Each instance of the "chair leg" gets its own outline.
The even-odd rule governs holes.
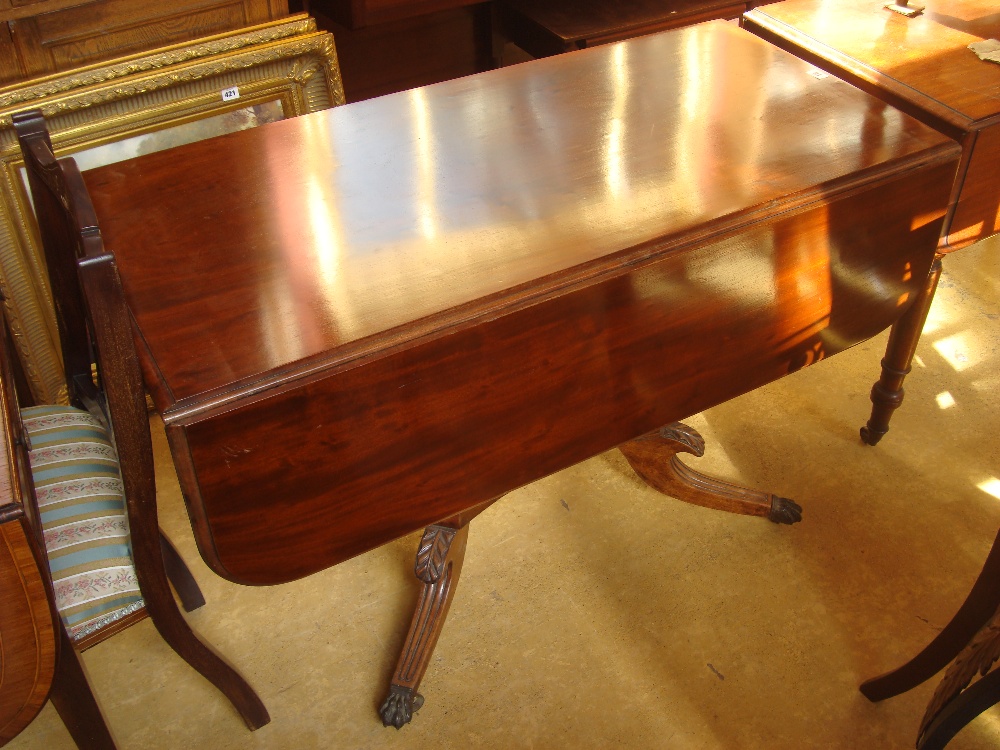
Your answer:
[[[116,750],[116,746],[97,702],[92,692],[78,654],[64,627],[59,623],[60,641],[55,673],[50,694],[52,702],[79,750]]]
[[[678,452],[685,452],[700,458],[704,453],[704,439],[695,429],[678,422],[622,444],[619,449],[640,478],[653,488],[671,497],[696,505],[739,514],[765,516],[774,523],[792,524],[802,520],[802,508],[792,500],[764,492],[757,491],[707,476],[688,467],[678,457]]]
[[[942,270],[941,256],[937,255],[933,263],[924,285],[906,313],[892,326],[885,355],[882,361],[882,370],[880,378],[874,385],[871,392],[873,406],[869,420],[860,430],[862,441],[869,445],[875,446],[888,431],[892,414],[901,405],[904,396],[903,383],[910,370],[913,357],[935,293]]]
[[[260,699],[244,678],[197,635],[182,616],[170,588],[165,567],[162,540],[155,514],[155,494],[151,493],[153,500],[145,510],[138,509],[135,497],[127,497],[135,570],[147,613],[160,634],[171,648],[226,696],[252,731],[270,722],[269,714]]]
[[[205,598],[190,570],[169,539],[161,529],[159,533],[166,574],[178,596],[185,611],[192,612],[205,604]]]
[[[141,372],[131,338],[129,317],[116,267],[112,263],[98,262],[80,269],[80,277],[88,300],[89,326],[94,336],[105,393],[115,433],[124,490],[136,577],[148,615],[163,638],[179,655],[220,690],[239,712],[250,729],[260,728],[270,720],[266,708],[248,683],[193,632],[180,613],[166,574],[158,517],[153,452]]]
[[[867,681],[860,686],[860,690],[869,700],[876,702],[898,695],[909,690],[930,678],[942,669],[965,648],[977,633],[993,616],[1000,604],[1000,533],[998,533],[982,570],[965,601],[952,619],[938,635],[918,654],[908,662],[893,671]]]
[[[270,720],[267,710],[258,696],[241,675],[209,646],[203,642],[184,620],[169,590],[152,593],[149,588],[141,586],[147,612],[161,636],[176,653],[220,690],[233,705],[251,731],[267,724]]]

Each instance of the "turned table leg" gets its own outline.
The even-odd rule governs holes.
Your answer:
[[[941,255],[937,255],[932,265],[925,283],[914,302],[902,317],[892,326],[885,355],[882,361],[882,370],[880,378],[874,385],[871,392],[873,406],[870,418],[860,432],[863,442],[874,447],[888,431],[891,416],[903,401],[904,393],[902,385],[911,368],[911,363],[937,287],[942,270]]]
[[[619,448],[638,475],[653,488],[677,499],[702,506],[741,514],[764,516],[776,523],[792,524],[801,520],[803,510],[794,501],[771,494],[753,490],[707,476],[691,469],[681,462],[677,454],[683,452],[699,457],[704,456],[704,439],[695,429],[681,423],[675,423],[622,444]]]
[[[493,503],[495,499],[438,524],[427,526],[418,547],[414,569],[415,574],[422,584],[420,595],[402,651],[386,697],[379,710],[384,726],[393,726],[398,729],[410,721],[413,713],[423,705],[423,698],[417,691],[441,632],[457,586],[464,559],[470,521]]]

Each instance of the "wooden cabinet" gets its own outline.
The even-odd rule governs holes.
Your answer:
[[[504,37],[534,57],[543,57],[690,25],[708,20],[738,18],[749,5],[739,0],[621,0],[613,3],[602,0],[503,0],[497,4]]]
[[[320,27],[334,34],[347,101],[353,102],[481,72],[493,66],[492,47],[491,3],[466,0],[309,0],[308,10]]]
[[[0,0],[0,84],[15,82],[178,42],[182,42],[280,18],[288,14],[288,0],[175,0],[169,3],[152,3],[135,0]]]
[[[352,29],[357,29],[365,26],[421,16],[436,12],[475,4],[482,0],[320,0],[309,4],[320,6],[325,14],[340,24]]]

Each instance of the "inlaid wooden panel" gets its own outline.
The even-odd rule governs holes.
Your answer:
[[[10,366],[6,359],[6,342],[0,342],[0,413],[0,745],[17,735],[39,712],[47,699],[54,674],[57,648],[56,615],[51,605],[40,565],[44,566],[35,540],[28,537],[30,527],[24,513],[24,497],[28,467],[24,450],[15,442],[21,431]]]
[[[21,67],[10,31],[8,24],[4,23],[0,23],[0,85],[17,80],[21,75]]]
[[[10,521],[0,525],[0,651],[0,745],[17,735],[38,713],[47,699],[55,668],[56,647],[54,623],[43,580],[21,521]]]
[[[24,493],[29,491],[30,471],[26,454],[19,437],[22,433],[5,330],[0,331],[0,397],[0,746],[17,735],[39,712],[47,699],[55,671],[57,647],[56,614],[50,603],[46,580],[47,568],[39,548],[40,540],[29,537],[31,527],[25,515]]]
[[[70,7],[79,6],[102,1],[100,0],[0,0],[0,19],[7,21],[60,10]]]

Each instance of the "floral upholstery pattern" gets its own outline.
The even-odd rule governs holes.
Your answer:
[[[133,564],[122,482],[117,456],[105,426],[86,411],[66,406],[42,406],[23,409],[21,415],[30,444],[29,457],[58,610],[71,638],[79,640],[143,607]]]

